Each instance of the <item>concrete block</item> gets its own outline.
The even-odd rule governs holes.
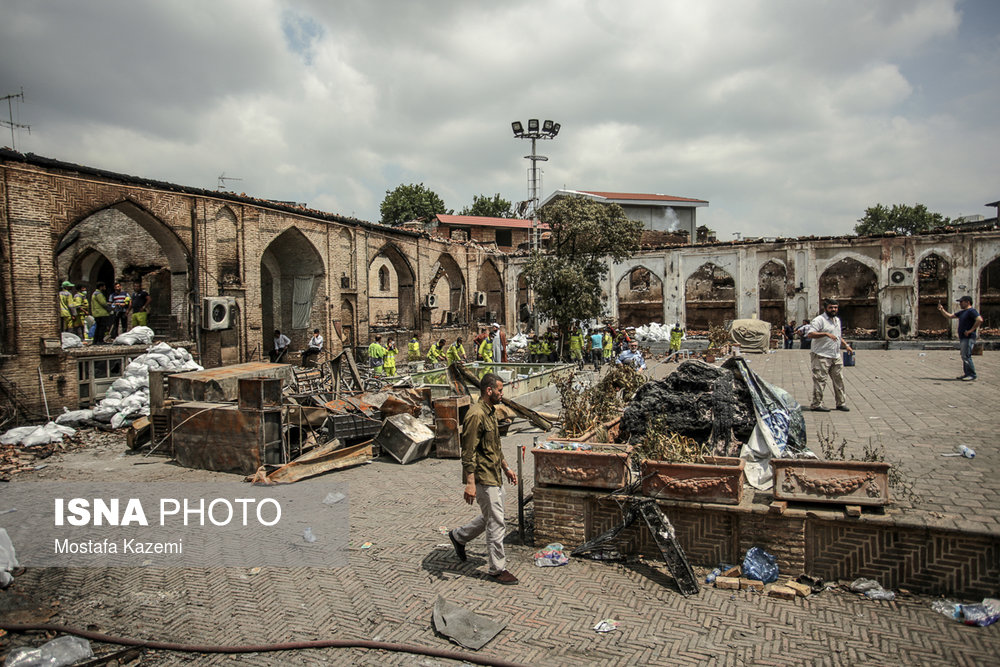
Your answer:
[[[740,579],[732,577],[726,577],[718,576],[715,581],[715,587],[721,589],[736,590],[740,590]]]
[[[790,581],[783,585],[794,590],[799,597],[808,597],[812,592],[812,588],[805,584],[797,583],[799,582]]]
[[[773,584],[768,587],[767,594],[770,597],[787,600],[793,600],[796,596],[796,591],[787,586]]]
[[[741,578],[737,581],[739,581],[740,586],[739,586],[741,590],[753,590],[762,591],[764,587],[763,581]]]

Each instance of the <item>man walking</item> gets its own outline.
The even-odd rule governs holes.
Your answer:
[[[796,328],[796,320],[789,320],[788,324],[784,325],[782,330],[783,340],[783,345],[784,349],[792,349],[794,341],[794,337]]]
[[[961,357],[963,364],[963,375],[956,379],[963,381],[973,381],[977,379],[977,373],[971,357],[977,338],[977,331],[983,322],[983,318],[977,310],[972,307],[972,296],[963,296],[958,300],[960,309],[954,313],[947,312],[942,305],[938,303],[938,309],[945,317],[958,319],[958,333],[960,344]]]
[[[807,335],[811,343],[811,365],[813,381],[813,393],[811,410],[828,413],[830,409],[823,406],[823,396],[828,376],[832,380],[837,410],[847,412],[843,378],[843,363],[840,351],[842,344],[848,352],[853,353],[853,348],[842,339],[841,330],[841,322],[838,316],[839,306],[834,299],[824,299],[824,312],[809,323],[809,331]]]
[[[507,585],[517,584],[519,579],[507,570],[503,540],[505,533],[503,475],[512,484],[517,484],[517,475],[508,466],[502,451],[495,406],[502,402],[503,382],[495,373],[486,373],[480,382],[481,399],[467,411],[462,427],[462,474],[465,485],[463,496],[468,505],[478,501],[481,514],[467,524],[448,533],[459,560],[466,561],[466,544],[485,531],[489,557],[489,574],[499,583]]]

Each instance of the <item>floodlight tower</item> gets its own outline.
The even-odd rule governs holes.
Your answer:
[[[511,123],[512,128],[515,138],[531,140],[531,154],[523,157],[531,161],[529,181],[531,228],[531,248],[536,251],[539,247],[538,221],[537,216],[539,180],[537,162],[542,161],[547,161],[548,157],[536,154],[536,140],[555,139],[562,125],[551,120],[544,120],[540,127],[538,119],[529,119],[527,132],[520,121],[515,121]]]

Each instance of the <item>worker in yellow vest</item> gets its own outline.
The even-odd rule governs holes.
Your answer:
[[[463,345],[463,337],[458,337],[456,341],[448,348],[447,355],[447,359],[448,365],[457,361],[466,361],[466,352]]]
[[[71,290],[74,286],[70,281],[63,281],[61,285],[61,289],[58,294],[62,331],[69,332],[72,330],[77,312]]]
[[[81,284],[76,286],[73,295],[73,304],[76,309],[76,314],[73,321],[73,330],[85,343],[87,339],[86,322],[86,318],[89,313],[89,301],[86,286]]]
[[[397,372],[396,367],[396,357],[399,351],[395,343],[393,338],[389,338],[385,347],[384,362],[383,366],[385,374],[388,376],[395,376]]]
[[[413,336],[407,344],[408,351],[407,362],[416,362],[421,360],[420,344],[417,337]]]
[[[446,342],[444,338],[442,338],[436,343],[431,345],[426,358],[429,363],[434,364],[446,361]]]
[[[493,347],[491,338],[488,336],[481,341],[478,351],[479,359],[484,362],[489,363],[493,363]]]
[[[383,371],[385,354],[385,349],[381,343],[381,335],[377,334],[374,341],[369,346],[368,351],[369,363],[374,373],[378,374]]]
[[[603,355],[604,363],[610,363],[613,355],[613,339],[609,329],[605,329],[603,333]]]
[[[583,359],[583,349],[584,343],[582,331],[578,325],[573,328],[570,334],[568,343],[570,358],[571,361],[582,363]]]

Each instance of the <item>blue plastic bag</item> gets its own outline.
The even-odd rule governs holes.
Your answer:
[[[742,576],[748,579],[758,580],[764,583],[770,583],[776,581],[778,577],[779,569],[775,557],[758,547],[751,547],[747,552],[742,565]]]

